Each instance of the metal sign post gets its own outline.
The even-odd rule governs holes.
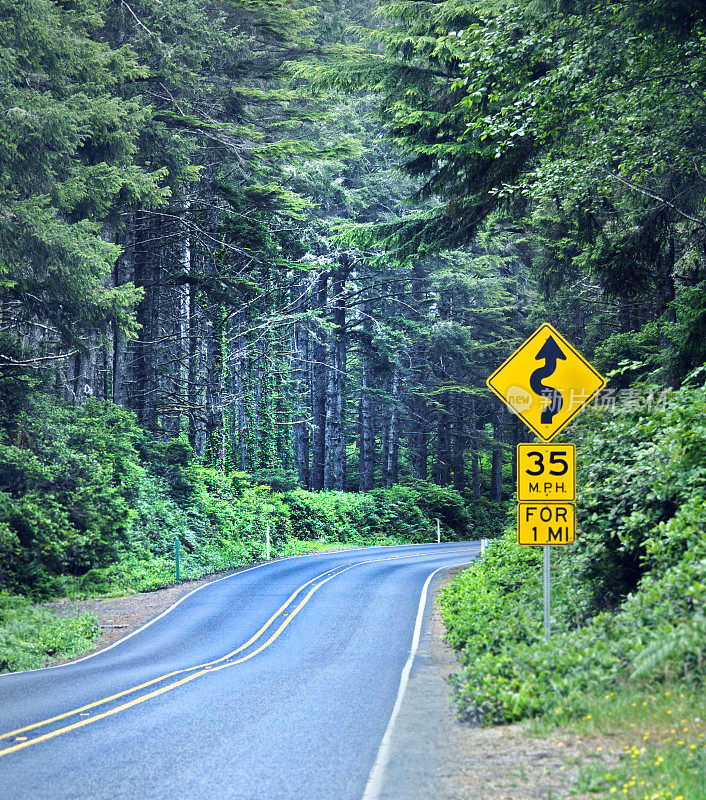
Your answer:
[[[547,639],[551,633],[551,546],[571,544],[576,536],[575,505],[575,446],[571,444],[549,444],[607,382],[568,341],[548,323],[544,323],[487,379],[486,384],[533,432],[543,442],[536,444],[519,444],[517,450],[517,527],[518,545],[541,546],[543,550],[543,586],[544,632]]]
[[[549,638],[551,634],[551,550],[550,546],[543,546],[543,598],[544,620],[544,630],[545,638]]]

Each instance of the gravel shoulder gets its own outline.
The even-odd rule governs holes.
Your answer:
[[[525,724],[479,728],[457,721],[448,678],[461,668],[455,653],[445,640],[445,629],[438,606],[435,601],[426,635],[422,639],[415,665],[392,736],[391,755],[379,800],[476,800],[556,800],[571,795],[572,800],[585,800],[589,796],[576,793],[578,763],[596,752],[596,745],[606,745],[606,741],[580,739],[576,735],[558,731],[546,737],[531,736]],[[434,594],[451,580],[456,573],[446,573]]]
[[[97,618],[101,628],[101,635],[90,650],[73,659],[52,661],[52,665],[67,663],[99,651],[119,640],[158,616],[191,591],[226,576],[233,574],[241,570],[230,570],[210,575],[198,580],[184,582],[177,585],[154,591],[121,597],[101,598],[90,598],[83,600],[60,599],[43,605],[59,616],[74,616],[86,613],[93,613]]]

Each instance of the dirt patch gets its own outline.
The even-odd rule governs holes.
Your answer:
[[[621,748],[617,740],[581,738],[572,733],[560,732],[541,738],[529,734],[526,724],[481,728],[457,721],[452,703],[449,698],[448,705],[445,748],[446,752],[440,773],[437,800],[546,800],[571,796],[573,800],[588,800],[590,795],[576,793],[579,763],[589,758],[598,759],[607,764],[618,759],[610,751],[618,752]],[[439,607],[435,604],[432,621],[431,659],[445,681],[460,668],[456,655],[444,639],[445,630]]]
[[[91,598],[79,601],[63,599],[43,604],[59,616],[74,616],[90,612],[97,616],[101,629],[101,635],[90,650],[76,658],[82,658],[106,647],[130,633],[156,617],[192,590],[241,570],[231,570],[210,575],[198,580],[190,581],[162,589],[123,597],[102,598]],[[71,660],[53,660],[51,665],[67,663]]]

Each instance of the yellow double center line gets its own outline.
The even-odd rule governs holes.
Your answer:
[[[88,725],[123,711],[188,683],[204,675],[243,663],[261,652],[276,640],[318,589],[332,579],[355,567],[370,563],[411,558],[421,554],[415,553],[408,555],[366,560],[322,573],[296,589],[290,596],[256,633],[236,649],[216,660],[171,672],[83,706],[0,735],[0,741],[14,738],[16,742],[0,751],[1,757]],[[191,673],[180,679],[100,713],[32,738],[24,738],[23,734],[101,706],[184,673]],[[272,626],[275,621],[307,587],[311,588],[270,636],[254,650],[235,660],[229,660],[252,645]]]

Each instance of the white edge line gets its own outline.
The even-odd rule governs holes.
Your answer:
[[[365,550],[398,547],[418,547],[431,544],[429,543],[393,545],[376,545],[353,548],[343,548],[331,551],[314,551],[275,559],[243,569],[239,570],[198,587],[187,593],[158,615],[133,631],[102,649],[77,659],[65,663],[32,669],[12,672],[0,673],[0,679],[11,676],[67,667],[80,663],[102,654],[125,642],[161,619],[194,594],[219,582],[242,575],[248,572],[288,560],[316,556],[338,555],[359,550]],[[458,544],[468,544],[473,542],[458,542]]]
[[[411,670],[419,645],[424,614],[430,582],[439,572],[474,563],[470,561],[463,564],[452,564],[441,567],[433,572],[428,576],[422,589],[415,624],[410,654],[402,671],[395,703],[377,753],[376,759],[370,772],[361,800],[378,800],[383,783],[385,772],[390,759],[391,742],[394,726],[401,707],[408,683]]]

